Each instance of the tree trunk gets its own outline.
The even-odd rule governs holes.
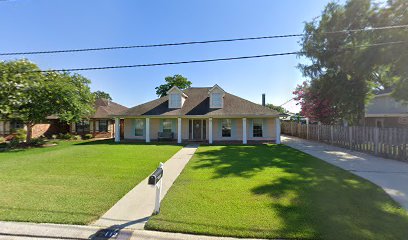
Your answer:
[[[30,142],[32,138],[32,131],[33,125],[34,124],[30,123],[25,124],[27,125],[26,141],[26,142]]]

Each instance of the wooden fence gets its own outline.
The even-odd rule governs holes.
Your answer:
[[[353,150],[360,151],[380,156],[404,161],[408,161],[408,128],[382,128],[358,126],[319,125],[313,124],[303,124],[291,122],[283,122],[281,126],[282,134],[294,136],[306,139],[318,141],[346,148]]]

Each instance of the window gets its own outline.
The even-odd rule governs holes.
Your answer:
[[[253,137],[263,137],[262,127],[262,123],[263,123],[262,119],[254,119],[253,122]]]
[[[108,120],[99,120],[99,132],[108,132]]]
[[[221,108],[222,106],[222,94],[220,93],[212,93],[211,102],[212,109],[213,108]]]
[[[170,106],[168,107],[173,108],[181,108],[181,95],[179,94],[170,94]]]
[[[135,136],[143,136],[144,126],[144,120],[142,119],[136,119],[135,126],[136,124],[135,129]]]
[[[24,128],[24,123],[22,121],[16,120],[12,120],[10,124],[10,128],[14,130],[16,129],[20,129]]]
[[[172,132],[172,121],[170,119],[167,119],[163,120],[163,132]]]
[[[90,126],[89,121],[85,120],[83,120],[81,121],[76,123],[76,132],[79,133],[85,133],[90,131]]]
[[[231,137],[231,119],[222,119],[222,137]]]

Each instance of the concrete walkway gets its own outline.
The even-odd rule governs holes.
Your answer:
[[[0,222],[0,240],[27,240],[42,239],[49,240],[54,239],[77,240],[86,240],[90,239],[95,240],[108,240],[106,239],[115,240],[219,240],[238,240],[238,238],[225,238],[195,235],[175,233],[170,233],[140,230],[118,229],[119,230],[113,229],[108,230],[94,226],[82,226],[53,224],[43,224],[12,222]]]
[[[148,185],[148,178],[146,178],[128,193],[120,200],[98,220],[91,225],[95,226],[108,227],[114,226],[115,227],[133,229],[143,229],[145,224],[153,212],[154,208],[155,194],[155,187]],[[182,149],[164,163],[163,186],[161,198],[163,198],[190,159],[194,154],[198,147],[198,145],[188,145]]]
[[[307,140],[285,135],[286,136],[282,136],[282,143],[321,159],[327,162],[351,172],[359,176],[369,180],[384,189],[386,193],[390,195],[393,199],[401,204],[404,208],[408,210],[408,163],[382,158],[359,152],[349,150],[318,142]]]

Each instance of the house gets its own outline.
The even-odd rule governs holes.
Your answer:
[[[69,130],[69,126],[65,123],[58,120],[60,119],[50,116],[42,123],[35,124],[32,128],[32,137],[37,138],[43,136],[49,137],[54,134],[63,133],[67,133]],[[0,120],[0,137],[6,137],[7,139],[11,139],[18,129],[23,129],[27,130],[27,126],[20,120],[16,119],[10,120]]]
[[[386,127],[408,127],[408,105],[398,101],[391,96],[391,91],[383,91],[376,95],[370,102],[366,107],[365,114],[365,126]]]
[[[95,138],[113,138],[115,135],[115,121],[111,116],[119,113],[128,109],[127,107],[121,105],[110,100],[104,99],[97,99],[95,102],[95,113],[91,117],[87,118],[75,123],[70,123],[70,132],[73,134],[82,135],[91,134]],[[119,128],[118,132],[121,133],[120,123],[118,123]],[[122,129],[122,135],[123,133],[123,127]]]
[[[273,142],[280,143],[280,122],[278,112],[261,105],[254,103],[226,92],[220,86],[216,85],[212,87],[189,88],[183,91],[176,87],[171,88],[167,93],[167,96],[139,105],[124,111],[119,114],[114,115],[118,127],[119,120],[123,119],[124,125],[124,140],[138,140],[147,142],[160,140],[160,137],[165,136],[178,143],[194,141],[207,142],[211,144],[215,142],[233,142],[246,144],[249,142]],[[117,127],[115,138],[116,143],[120,141],[119,128]]]

